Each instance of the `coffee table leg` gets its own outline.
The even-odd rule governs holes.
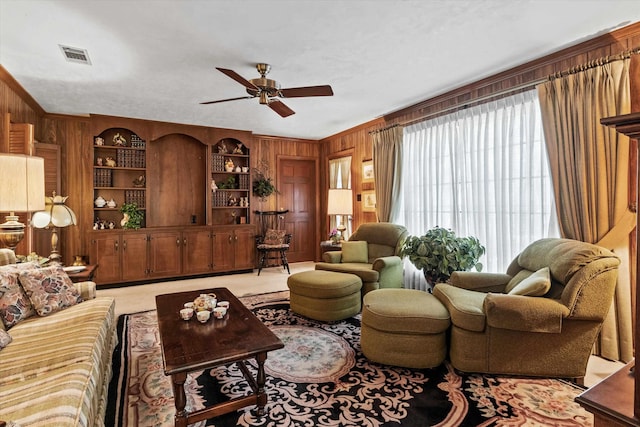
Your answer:
[[[264,366],[267,356],[266,352],[257,355],[256,359],[258,366],[256,381],[257,385],[257,407],[255,411],[254,410],[254,415],[261,417],[266,414],[265,407],[267,400],[267,395],[265,391],[266,376]]]
[[[187,427],[187,412],[185,411],[186,401],[186,396],[184,388],[184,382],[185,384],[187,373],[179,373],[177,374],[171,375],[172,381],[173,391],[176,411],[175,418],[175,427]]]

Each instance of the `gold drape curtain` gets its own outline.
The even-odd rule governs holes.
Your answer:
[[[632,334],[630,276],[629,235],[635,223],[635,216],[628,209],[629,151],[629,139],[613,130],[600,124],[601,118],[630,113],[629,60],[625,59],[599,65],[591,64],[582,71],[572,72],[538,86],[544,132],[550,164],[561,235],[568,238],[604,245],[615,252],[622,260],[614,301],[604,325],[594,352],[608,359],[628,362],[632,357]]]
[[[403,127],[399,126],[394,126],[378,131],[372,132],[373,144],[373,155],[374,175],[376,198],[376,213],[379,222],[392,222],[398,215],[399,205],[398,200],[400,196],[401,170]]]

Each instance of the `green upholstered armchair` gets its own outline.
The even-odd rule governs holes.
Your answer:
[[[327,270],[336,272],[351,273],[359,276],[363,282],[362,291],[362,296],[372,290],[380,288],[403,288],[403,266],[402,261],[398,254],[403,242],[407,235],[407,231],[404,226],[390,223],[366,223],[359,226],[357,230],[350,237],[348,242],[343,242],[343,251],[328,251],[323,254],[323,262],[316,263],[315,270]]]
[[[452,325],[449,357],[453,366],[462,371],[501,374],[570,378],[582,378],[585,374],[588,360],[598,333],[612,303],[620,261],[612,252],[598,246],[574,240],[551,238],[536,241],[523,250],[508,268],[506,274],[492,274],[473,272],[456,272],[451,277],[450,284],[436,284],[433,293],[449,310]]]

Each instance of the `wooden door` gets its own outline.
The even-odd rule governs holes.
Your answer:
[[[215,227],[213,233],[213,267],[215,271],[229,271],[233,269],[233,261],[234,257],[233,250],[233,237],[234,239],[233,227]]]
[[[317,189],[317,167],[316,160],[310,159],[279,159],[278,166],[278,188],[279,192],[277,204],[278,208],[290,210],[285,217],[285,229],[292,234],[291,246],[287,254],[288,262],[314,261],[316,250],[318,243],[316,233],[317,203],[316,199]]]
[[[183,253],[183,274],[191,275],[207,273],[211,271],[213,267],[212,262],[213,251],[212,242],[212,233],[207,229],[197,229],[191,230],[183,231],[182,235]]]
[[[148,259],[147,252],[148,238],[146,232],[132,232],[124,231],[122,237],[121,263],[122,269],[122,280],[125,282],[143,280],[147,278],[148,266]]]
[[[121,250],[120,233],[105,231],[93,232],[91,237],[90,258],[89,263],[98,265],[94,278],[94,281],[98,284],[115,283],[121,281],[121,275],[120,254]]]
[[[253,269],[255,265],[255,228],[252,226],[238,227],[234,232],[234,245],[235,249],[234,258],[234,268],[242,270],[249,269]]]
[[[149,277],[153,278],[177,276],[181,274],[181,269],[182,239],[180,230],[165,230],[161,231],[154,231],[149,234]]]

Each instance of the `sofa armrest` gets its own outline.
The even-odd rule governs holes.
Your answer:
[[[74,283],[74,285],[84,300],[96,299],[96,283],[92,281],[85,281],[81,282]]]
[[[340,263],[342,258],[342,251],[328,251],[323,253],[323,261],[329,263]]]
[[[512,277],[506,274],[498,273],[486,273],[471,271],[456,271],[451,274],[449,282],[452,285],[463,289],[474,290],[482,292],[497,292],[502,293]]]
[[[501,294],[495,294],[489,293],[485,299],[483,308],[488,326],[503,329],[529,332],[560,333],[562,329],[562,321],[569,313],[569,309],[557,300],[548,298]]]
[[[379,288],[403,288],[403,266],[402,259],[398,256],[388,256],[386,257],[382,257],[375,259],[372,265],[372,269],[379,272]]]

